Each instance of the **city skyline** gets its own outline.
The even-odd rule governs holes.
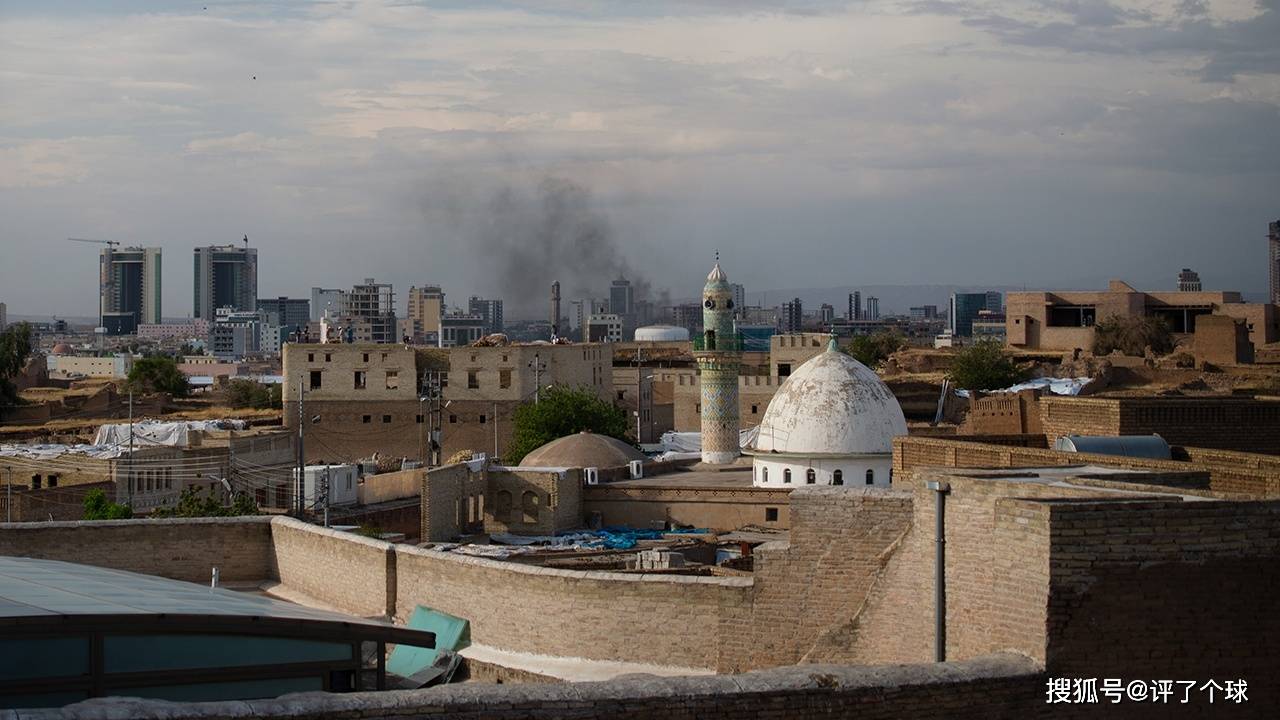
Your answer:
[[[553,278],[546,265],[600,271],[602,289],[620,269],[658,291],[697,287],[699,268],[720,249],[747,288],[792,288],[885,283],[1100,288],[1115,276],[1141,287],[1165,287],[1179,267],[1194,267],[1213,288],[1265,292],[1266,226],[1280,215],[1272,189],[1280,184],[1275,6],[1247,1],[1146,3],[887,3],[864,9],[837,3],[663,4],[611,9],[523,4],[422,7],[378,2],[347,5],[190,6],[155,2],[10,4],[0,17],[4,133],[0,137],[0,212],[8,219],[3,248],[21,260],[0,268],[11,312],[86,315],[95,304],[93,282],[60,282],[93,274],[95,258],[63,237],[109,238],[182,257],[194,246],[234,243],[246,233],[263,254],[262,295],[294,295],[371,276],[400,287],[451,276],[462,292],[506,299],[513,318],[535,297],[526,289],[504,297],[514,266],[540,294]],[[549,183],[571,189],[570,204],[591,229],[546,243],[527,220],[546,208]],[[192,291],[190,277],[175,273],[164,285],[164,307],[183,308]]]

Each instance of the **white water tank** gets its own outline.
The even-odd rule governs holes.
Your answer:
[[[689,340],[689,333],[686,328],[670,325],[652,325],[638,328],[635,331],[634,339],[638,342],[677,342]]]

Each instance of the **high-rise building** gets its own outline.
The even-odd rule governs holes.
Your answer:
[[[392,284],[379,284],[372,278],[366,278],[362,284],[355,285],[351,291],[344,296],[340,316],[356,322],[356,326],[361,329],[362,341],[385,344],[399,342]]]
[[[985,305],[984,309],[989,312],[995,314],[1002,314],[1004,310],[1003,293],[999,291],[986,291],[985,296]]]
[[[977,317],[979,312],[987,309],[987,293],[953,293],[950,299],[949,310],[949,328],[952,336],[967,337],[972,336],[972,323]]]
[[[1269,223],[1269,230],[1268,237],[1270,282],[1269,293],[1269,303],[1274,304],[1280,304],[1280,220]]]
[[[220,308],[230,308],[236,311],[255,311],[258,288],[258,268],[257,249],[232,245],[199,247],[194,249],[193,317],[212,321],[216,320],[216,310]]]
[[[258,298],[257,303],[257,309],[263,316],[266,322],[279,327],[282,337],[286,339],[305,330],[311,315],[311,302],[305,298],[298,298],[278,297],[276,298]]]
[[[1178,275],[1177,282],[1177,288],[1179,292],[1202,292],[1202,286],[1199,274],[1188,268],[1183,268]]]
[[[834,321],[834,306],[825,303],[820,306],[819,315],[819,319],[823,326],[828,326]]]
[[[455,312],[441,316],[438,334],[438,346],[443,347],[451,347],[468,345],[480,339],[485,333],[487,327],[485,318],[479,314]]]
[[[335,317],[340,313],[346,291],[341,289],[332,289],[312,287],[309,309],[309,319],[313,322],[319,322],[326,312]]]
[[[410,287],[408,295],[407,315],[413,330],[413,340],[421,342],[431,342],[433,338],[438,342],[442,316],[445,314],[445,294],[440,286]]]
[[[861,295],[860,291],[854,291],[848,295],[848,301],[847,320],[853,321],[862,319],[861,299]]]
[[[111,335],[134,334],[139,324],[157,324],[161,322],[161,249],[132,247],[117,249],[109,245],[100,252],[100,325]]]
[[[468,304],[468,313],[472,315],[480,315],[483,319],[486,333],[500,333],[504,331],[503,306],[503,301],[499,299],[487,299],[477,296],[470,296]]]
[[[871,320],[878,320],[880,316],[879,299],[874,296],[869,296],[866,300],[866,309],[864,319]]]
[[[671,324],[688,329],[691,337],[701,332],[703,319],[702,307],[694,303],[685,303],[671,306]]]
[[[938,318],[938,310],[936,305],[924,305],[922,306],[916,306],[909,309],[910,318],[914,320],[930,320]]]
[[[703,332],[694,341],[694,353],[699,371],[701,401],[699,405],[702,462],[709,464],[731,464],[740,455],[739,376],[741,361],[741,342],[735,335],[732,302],[733,294],[725,274],[717,262],[707,278],[703,291]]]
[[[621,276],[613,281],[610,288],[609,305],[609,312],[620,317],[631,315],[634,311],[634,289],[629,281]]]
[[[791,301],[785,302],[782,307],[782,311],[779,318],[782,333],[796,333],[802,331],[803,319],[803,308],[800,298],[795,298]]]
[[[739,283],[730,283],[730,287],[732,291],[732,297],[734,304],[733,309],[736,317],[746,306],[745,293],[745,289],[743,285]]]
[[[598,313],[590,316],[587,322],[587,330],[585,342],[621,342],[623,338],[623,327],[622,320],[616,313]]]

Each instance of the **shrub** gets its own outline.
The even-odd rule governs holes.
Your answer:
[[[1025,375],[1005,350],[1002,344],[994,340],[983,340],[962,348],[955,356],[947,377],[957,388],[972,390],[996,390],[1011,386],[1023,380]]]
[[[1157,316],[1123,317],[1113,315],[1096,324],[1093,350],[1096,355],[1107,355],[1119,350],[1123,355],[1144,357],[1148,346],[1157,356],[1166,354],[1174,350],[1174,342],[1169,324],[1164,318]]]

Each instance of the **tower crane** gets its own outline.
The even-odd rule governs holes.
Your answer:
[[[68,241],[80,242],[84,243],[103,244],[107,245],[113,248],[122,244],[118,241],[77,238],[67,238]]]

